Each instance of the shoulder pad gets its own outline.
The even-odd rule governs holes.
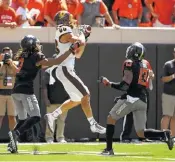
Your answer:
[[[132,69],[133,61],[128,59],[129,60],[125,60],[124,65],[124,70],[127,70],[125,69],[130,70]]]
[[[62,35],[66,34],[67,33],[72,33],[72,31],[71,27],[67,26],[60,25],[62,26],[57,26],[56,33],[56,37],[58,38]]]

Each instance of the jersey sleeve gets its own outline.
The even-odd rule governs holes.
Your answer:
[[[123,71],[127,70],[132,71],[132,68],[133,64],[132,60],[126,60],[123,65]]]
[[[58,40],[59,40],[59,38],[63,35],[68,33],[72,33],[72,31],[71,27],[67,26],[58,26],[56,30],[56,34],[55,39]]]

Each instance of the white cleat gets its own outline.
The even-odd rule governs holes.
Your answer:
[[[106,128],[103,127],[97,123],[94,123],[94,124],[90,126],[91,131],[94,133],[105,134],[106,132]]]
[[[49,130],[53,133],[54,133],[55,124],[54,126],[55,122],[55,118],[51,115],[53,114],[49,113],[44,116],[44,117],[46,121],[46,123],[48,126]]]

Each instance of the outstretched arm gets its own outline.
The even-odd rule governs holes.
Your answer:
[[[100,82],[104,84],[105,86],[109,86],[116,89],[123,91],[127,91],[131,83],[133,78],[133,74],[132,71],[128,70],[126,70],[125,69],[123,78],[121,82],[110,82],[106,77],[102,77],[100,78]]]
[[[62,55],[61,55],[57,58],[51,58],[45,59],[47,58],[40,60],[42,61],[37,62],[37,64],[35,65],[40,66],[49,66],[58,65],[62,63],[70,54],[75,54],[75,50],[81,45],[77,42],[77,43],[72,44],[69,50],[67,51]]]

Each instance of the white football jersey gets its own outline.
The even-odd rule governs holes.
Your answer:
[[[68,51],[72,43],[68,42],[69,43],[61,43],[60,40],[61,36],[67,33],[72,33],[72,29],[68,26],[63,26],[63,25],[59,27],[58,27],[56,31],[56,34],[55,39],[57,42],[57,48],[59,49],[59,53],[57,57],[59,57],[59,56],[64,54],[67,50]],[[71,54],[59,65],[61,66],[65,66],[70,68],[74,68],[75,64],[75,56],[72,54]]]

